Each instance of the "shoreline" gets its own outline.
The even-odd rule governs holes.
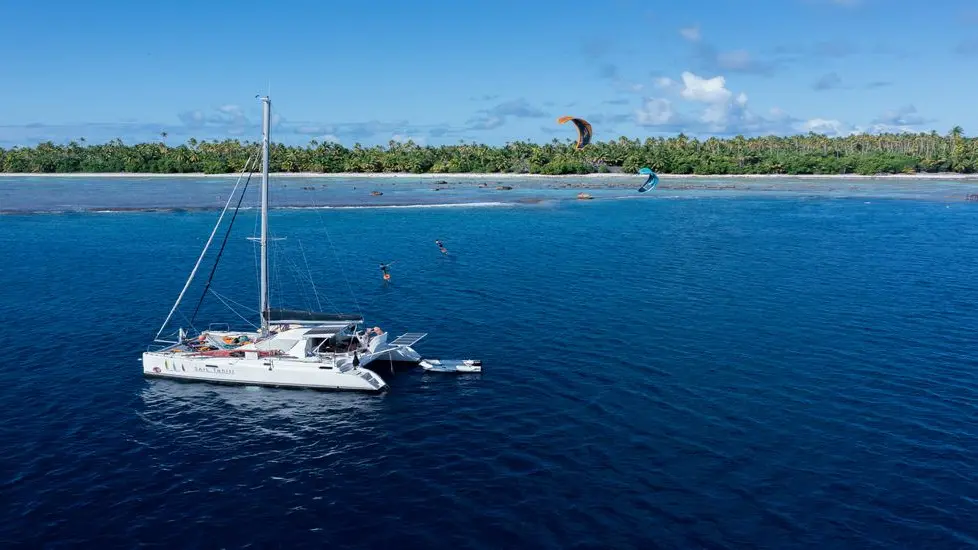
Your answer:
[[[273,172],[270,177],[289,179],[396,179],[421,180],[470,179],[474,180],[495,179],[501,180],[542,179],[570,180],[577,179],[641,179],[644,175],[618,172],[560,175],[499,173],[446,173],[442,174],[378,173],[324,173],[302,172]],[[916,173],[912,174],[886,174],[870,175],[848,174],[792,175],[780,174],[658,174],[660,180],[731,179],[832,180],[943,180],[978,181],[978,174],[944,173]],[[0,173],[0,178],[95,178],[140,179],[159,178],[182,179],[190,178],[201,179],[218,179],[237,178],[239,173],[224,174],[184,173],[173,174],[151,173]]]

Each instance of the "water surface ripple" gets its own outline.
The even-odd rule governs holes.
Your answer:
[[[0,399],[0,545],[57,547],[628,548],[957,548],[978,546],[978,372],[976,262],[978,205],[929,201],[736,197],[695,200],[598,201],[533,207],[388,210],[277,211],[272,218],[277,240],[273,302],[363,310],[370,320],[394,332],[421,330],[431,334],[418,348],[431,356],[483,358],[483,376],[410,373],[391,377],[392,392],[378,396],[210,386],[143,380],[137,359],[170,307],[213,221],[214,213],[67,214],[62,216],[3,216],[0,241],[6,260],[0,271],[0,333],[5,353]],[[256,294],[251,213],[240,221],[213,288],[247,306]],[[376,264],[394,260],[392,285],[384,287]],[[435,238],[444,240],[452,255],[438,254]],[[323,297],[306,292],[310,276]],[[219,304],[203,314],[218,319]]]

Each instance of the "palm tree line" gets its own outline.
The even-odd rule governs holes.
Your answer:
[[[805,135],[698,139],[681,134],[671,138],[621,139],[593,143],[578,151],[572,142],[554,140],[543,145],[521,140],[497,146],[461,142],[454,145],[432,146],[392,141],[385,146],[344,145],[313,140],[304,146],[272,145],[271,170],[275,172],[360,173],[518,173],[562,175],[610,172],[635,172],[643,166],[664,174],[879,174],[930,172],[972,173],[978,171],[978,139],[965,137],[959,126],[949,132],[861,134],[835,138],[813,133]],[[258,145],[237,140],[201,141],[192,138],[181,145],[167,145],[164,131],[160,141],[127,145],[118,139],[102,144],[89,144],[84,138],[63,145],[48,141],[32,147],[0,148],[0,171],[11,173],[233,173],[241,170]]]

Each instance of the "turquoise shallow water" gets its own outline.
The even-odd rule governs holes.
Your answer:
[[[0,385],[0,540],[4,545],[216,547],[599,548],[958,548],[978,545],[978,428],[978,351],[975,277],[978,204],[957,201],[735,195],[678,200],[573,201],[489,208],[278,210],[272,216],[277,243],[273,302],[316,307],[312,279],[324,309],[363,310],[370,321],[394,332],[423,329],[431,335],[417,347],[430,356],[483,358],[482,376],[398,374],[383,397],[145,381],[137,359],[171,306],[216,216],[210,211],[0,217],[0,310],[4,384]],[[244,237],[254,230],[254,211],[239,218],[213,288],[249,308],[256,296],[254,251]],[[384,287],[376,263],[394,260],[392,285]],[[443,258],[432,241],[442,238],[452,255]],[[205,317],[224,312],[211,302]]]
[[[688,178],[664,175],[655,191],[642,194],[636,192],[646,176],[637,175],[633,177],[467,177],[463,176],[342,178],[324,177],[273,177],[272,201],[275,206],[322,208],[478,204],[519,204],[572,201],[583,190],[598,199],[642,199],[762,196],[785,197],[880,198],[961,202],[971,195],[978,196],[978,180],[905,179],[725,178]],[[97,177],[97,176],[0,177],[0,214],[102,211],[193,210],[221,208],[224,204],[235,177]],[[256,175],[252,186],[259,185]]]

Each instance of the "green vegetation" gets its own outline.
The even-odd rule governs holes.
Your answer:
[[[943,136],[936,133],[863,135],[833,138],[812,133],[798,136],[696,140],[685,136],[631,140],[623,137],[613,141],[593,143],[580,152],[570,143],[553,142],[542,145],[519,141],[499,147],[464,143],[438,147],[392,142],[387,146],[363,147],[358,144],[350,148],[333,143],[310,142],[307,146],[292,147],[274,143],[271,158],[272,172],[451,173],[501,173],[578,174],[615,171],[634,172],[645,165],[663,174],[860,174],[938,172],[978,173],[978,139],[963,137],[960,126]],[[0,170],[10,173],[128,172],[133,173],[232,173],[240,170],[258,145],[232,140],[213,142],[190,140],[185,144],[171,147],[162,142],[125,145],[119,139],[105,144],[86,145],[83,140],[59,146],[48,141],[35,147],[0,148]]]

